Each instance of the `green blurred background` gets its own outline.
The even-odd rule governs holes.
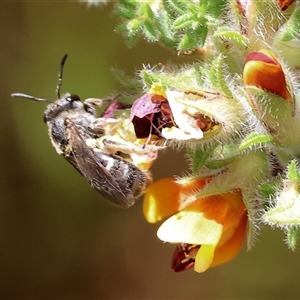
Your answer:
[[[128,49],[122,37],[113,31],[118,21],[112,14],[112,6],[86,8],[85,4],[74,2],[0,2],[1,99],[0,120],[1,124],[0,237],[0,298],[5,299],[173,299],[273,299],[300,298],[300,270],[299,251],[294,253],[285,248],[283,233],[266,228],[261,231],[254,249],[248,252],[244,249],[236,259],[229,263],[201,274],[190,271],[175,274],[169,267],[174,246],[162,243],[156,237],[157,225],[150,225],[143,219],[141,201],[127,211],[115,209],[102,201],[99,196],[71,166],[56,154],[50,143],[45,125],[42,120],[45,104],[10,97],[11,92],[22,92],[51,99],[56,99],[55,91],[59,62],[65,53],[70,54],[65,67],[62,92],[78,93],[82,98],[107,96],[114,92],[115,84],[111,68],[117,66],[131,76],[144,65],[173,62],[183,64],[186,58],[177,56],[156,44],[148,44],[142,41],[132,49]],[[186,168],[182,153],[170,151],[162,154],[152,170],[156,179],[182,173]]]

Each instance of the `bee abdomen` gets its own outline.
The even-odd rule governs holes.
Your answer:
[[[98,154],[100,160],[103,166],[111,175],[114,178],[125,195],[130,194],[135,198],[136,198],[143,194],[145,190],[150,184],[152,181],[150,176],[148,172],[141,170],[131,163],[117,156],[108,154],[102,152]]]

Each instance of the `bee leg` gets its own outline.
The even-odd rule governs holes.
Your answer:
[[[118,96],[114,97],[110,97],[102,99],[100,98],[87,98],[84,102],[84,107],[86,111],[91,113],[92,114],[96,116],[97,112],[96,113],[97,108],[102,106],[102,105],[106,103],[113,102]]]
[[[125,141],[122,139],[117,137],[111,136],[103,136],[100,140],[101,143],[109,153],[113,153],[120,152],[127,154],[134,153],[143,153],[146,151],[142,149],[142,145],[136,145],[132,143]]]
[[[109,136],[114,134],[118,127],[119,121],[118,119],[108,118],[110,119],[99,117],[101,118],[96,118],[93,125],[93,129],[92,129],[95,133],[102,132],[103,132],[102,137],[103,135],[107,135]]]
[[[104,99],[96,98],[89,98],[84,101],[84,107],[85,111],[90,113],[95,116],[97,115],[96,109],[98,108],[96,107],[101,107],[104,102]]]
[[[127,154],[144,154],[155,151],[156,152],[165,148],[165,146],[141,144],[140,145],[132,143],[133,142],[128,142],[120,138],[113,136],[104,136],[100,139],[102,144],[105,147],[109,153],[121,152]]]

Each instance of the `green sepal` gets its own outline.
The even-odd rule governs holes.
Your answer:
[[[216,160],[208,161],[207,162],[205,165],[208,169],[212,170],[216,170],[221,169],[225,167],[231,163],[234,159],[234,157],[230,157],[228,158]]]
[[[203,148],[198,147],[195,149],[189,149],[187,150],[188,158],[189,162],[190,160],[190,167],[193,173],[197,173],[204,165],[206,161],[209,157],[211,154],[212,153],[205,148]]]
[[[296,250],[297,243],[300,235],[300,228],[294,226],[290,228],[289,227],[286,233],[286,241],[288,245],[289,248],[294,251],[295,250]]]
[[[296,183],[300,183],[300,173],[295,160],[294,160],[289,164],[287,174],[287,178],[291,181]]]
[[[287,175],[286,179],[281,182],[283,182],[283,186],[280,190],[276,192],[276,196],[268,211],[267,209],[262,218],[266,223],[272,226],[276,226],[280,228],[285,228],[287,229],[300,226],[300,195],[299,191],[300,183],[300,176],[296,161],[291,161],[287,169]]]
[[[140,76],[147,88],[150,89],[153,83],[157,82],[158,83],[162,83],[163,87],[165,88],[161,79],[163,79],[165,78],[161,75],[150,72],[148,72],[150,71],[145,69],[140,72]]]
[[[297,10],[296,8],[292,15],[288,20],[281,28],[279,35],[279,39],[283,42],[287,42],[295,38],[299,38],[300,26],[300,8],[299,6]]]

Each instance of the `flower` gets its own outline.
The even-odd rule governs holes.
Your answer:
[[[212,178],[191,179],[185,182],[184,180],[180,183],[173,178],[164,178],[151,185],[147,190],[145,195],[143,208],[145,217],[149,222],[153,223],[171,215],[159,228],[157,234],[162,241],[178,244],[172,260],[172,267],[174,271],[179,271],[187,269],[193,266],[195,271],[200,273],[205,271],[209,268],[227,262],[236,256],[242,246],[246,233],[247,215],[241,191],[237,189],[224,194],[218,194],[199,198],[187,205],[184,203],[187,197],[193,194],[206,186]]]
[[[135,134],[137,138],[147,138],[151,135],[161,136],[161,132],[164,127],[169,127],[175,125],[170,107],[165,92],[163,88],[160,84],[153,83],[149,92],[143,95],[139,98],[135,100],[132,106],[131,111],[131,120],[134,126]]]
[[[245,85],[250,85],[258,87],[270,92],[278,95],[287,100],[288,102],[293,103],[291,95],[287,87],[284,73],[282,68],[278,60],[274,54],[270,51],[263,48],[262,50],[249,53],[246,58],[243,73],[243,77]]]

